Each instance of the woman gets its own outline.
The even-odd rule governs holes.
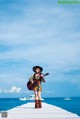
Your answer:
[[[43,70],[43,68],[39,66],[34,66],[33,69],[34,73],[35,72],[33,76],[29,78],[31,79],[28,79],[32,82],[31,83],[37,82],[36,83],[33,89],[35,94],[35,108],[41,108],[42,106],[41,97],[42,87],[41,82],[45,82],[44,77],[45,76],[41,73]]]

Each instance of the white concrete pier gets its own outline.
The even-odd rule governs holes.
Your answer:
[[[56,106],[51,105],[44,102],[43,101],[42,108],[40,109],[35,109],[34,106],[34,102],[29,102],[31,103],[27,103],[21,106],[18,106],[14,108],[7,111],[8,113],[8,117],[5,119],[80,119],[80,117],[76,114],[74,114],[63,109]],[[1,116],[0,118],[2,119]]]

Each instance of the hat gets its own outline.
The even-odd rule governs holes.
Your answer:
[[[33,69],[34,72],[36,72],[36,68],[39,68],[42,73],[43,69],[43,68],[39,66],[34,66]]]

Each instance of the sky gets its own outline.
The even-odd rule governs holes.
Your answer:
[[[28,82],[29,78],[34,72],[32,71],[32,67],[36,65],[43,67],[43,73],[49,72],[49,76],[45,76],[46,83],[42,83],[43,90],[42,91],[42,96],[45,97],[76,97],[74,96],[80,97],[80,4],[58,4],[58,0],[4,0],[0,0],[0,98],[5,97],[3,98],[10,97],[21,97],[28,96],[33,93],[33,91],[29,91],[26,86],[27,81]]]

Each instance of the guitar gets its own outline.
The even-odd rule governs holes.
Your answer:
[[[33,90],[36,85],[36,81],[33,81],[33,83],[30,81],[27,82],[27,87],[29,90]],[[42,75],[45,76],[49,75],[49,73],[48,73],[44,74]]]

